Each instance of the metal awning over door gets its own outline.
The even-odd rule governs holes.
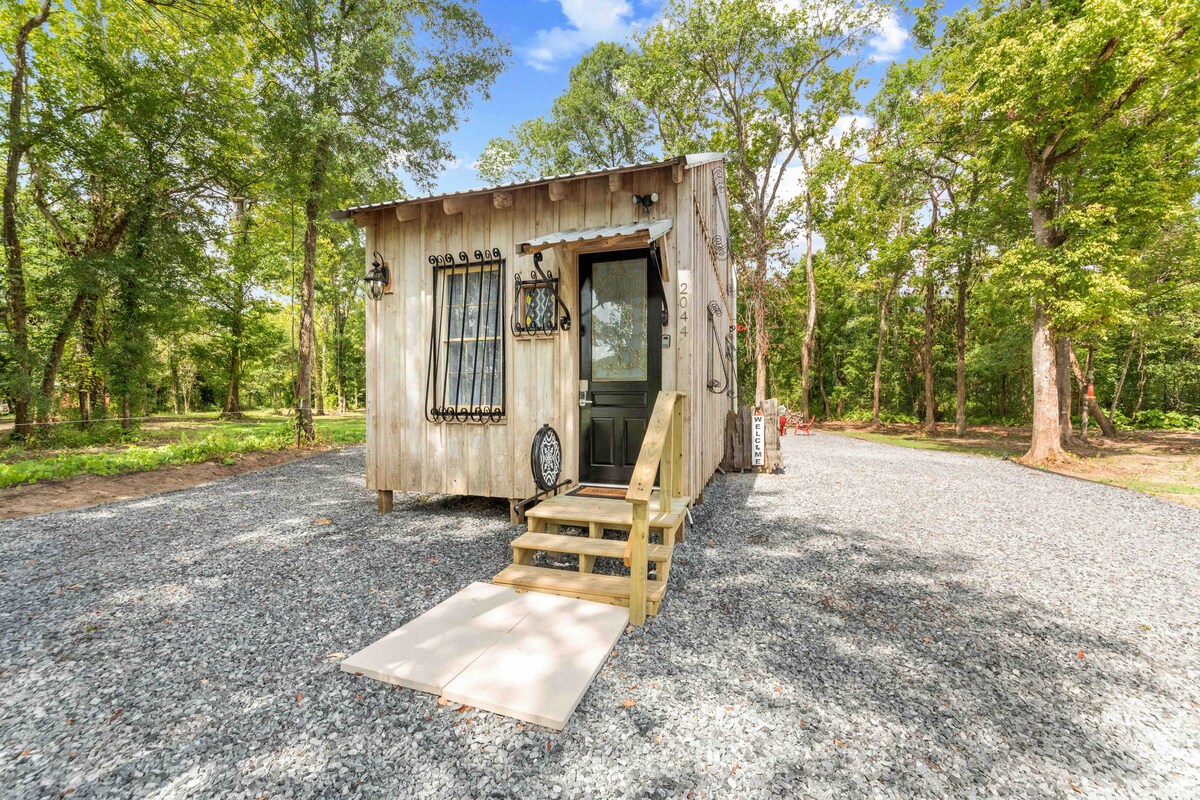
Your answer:
[[[673,219],[667,218],[657,220],[643,221],[617,226],[565,230],[532,238],[518,244],[518,250],[524,254],[536,253],[558,246],[602,244],[627,245],[631,247],[646,246],[660,238],[672,229]]]

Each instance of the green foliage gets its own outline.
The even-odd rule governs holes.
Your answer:
[[[242,423],[217,422],[212,418],[195,418],[185,425],[201,426],[182,429],[160,424],[132,431],[124,430],[116,422],[96,425],[84,432],[72,425],[61,425],[31,441],[10,445],[0,452],[0,488],[44,480],[63,479],[85,474],[105,475],[152,470],[165,465],[217,461],[227,464],[236,463],[236,456],[247,453],[289,449],[295,446],[295,430],[290,424],[256,415]],[[361,416],[318,418],[316,443],[320,445],[361,444],[365,439],[365,419]],[[102,448],[101,452],[79,452]]]
[[[908,3],[916,58],[891,65],[872,99],[860,109],[862,48],[884,8],[855,2],[781,3],[764,0],[670,0],[659,19],[627,45],[600,43],[583,56],[551,108],[489,143],[478,168],[486,181],[528,178],[701,150],[728,154],[729,243],[741,289],[737,362],[744,399],[753,399],[755,378],[793,409],[807,396],[817,417],[871,420],[877,381],[881,422],[923,420],[931,400],[938,422],[954,421],[960,344],[967,421],[1028,424],[1032,400],[1031,308],[1044,307],[1058,336],[1069,336],[1081,364],[1090,356],[1096,393],[1118,426],[1196,429],[1200,406],[1200,65],[1200,7],[1170,0],[987,1],[943,17],[938,0]],[[57,462],[18,442],[0,454],[28,476],[132,468],[161,459],[230,458],[235,440],[275,442],[256,424],[180,443],[138,417],[226,408],[295,408],[301,320],[313,320],[313,407],[361,408],[365,400],[363,266],[366,244],[358,228],[326,218],[330,208],[400,196],[406,180],[426,188],[451,156],[445,126],[486,93],[508,54],[470,2],[410,3],[400,0],[252,4],[102,3],[59,3],[31,36],[15,204],[28,322],[17,331],[13,270],[5,272],[5,327],[0,333],[0,400],[28,399],[39,418],[74,419],[91,403],[92,431],[61,425],[30,448],[141,447]],[[14,34],[35,4],[13,0],[0,4],[0,84],[11,86]],[[322,435],[337,443],[361,440],[354,422],[317,419]],[[801,376],[810,299],[817,305],[807,390]],[[807,228],[825,248],[804,246]]]
[[[880,418],[883,423],[888,424],[909,424],[914,425],[918,423],[918,418],[910,414],[886,410],[881,412]],[[843,415],[841,419],[848,421],[869,422],[873,419],[870,409],[855,409]]]
[[[1176,411],[1164,411],[1160,409],[1149,409],[1138,413],[1134,426],[1138,429],[1165,430],[1200,430],[1200,414],[1186,414]]]
[[[497,137],[490,140],[479,158],[477,169],[481,179],[491,183],[518,181],[639,162],[649,157],[650,143],[647,111],[630,96],[622,78],[631,54],[619,44],[601,42],[585,54],[570,72],[567,90],[555,100],[548,115],[525,121],[514,127],[507,138]]]
[[[262,434],[248,435],[212,434],[196,439],[158,447],[133,446],[115,452],[93,453],[66,453],[47,458],[25,460],[0,465],[0,488],[22,484],[31,484],[41,480],[64,479],[84,474],[105,475],[152,470],[168,464],[187,464],[216,459],[226,459],[236,454],[284,449],[294,444],[294,433],[289,425],[281,424]]]

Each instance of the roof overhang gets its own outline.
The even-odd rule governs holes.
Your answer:
[[[397,215],[405,207],[440,201],[461,209],[461,200],[466,197],[479,195],[504,193],[519,189],[541,186],[551,186],[552,193],[555,186],[581,179],[608,176],[617,176],[627,173],[650,169],[671,167],[676,182],[680,182],[684,170],[724,159],[724,153],[696,153],[668,159],[554,176],[549,176],[527,181],[481,187],[414,198],[404,198],[382,202],[355,206],[331,212],[330,219],[337,220],[354,218],[365,212],[387,209],[397,209]],[[413,208],[414,215],[403,218],[414,219],[417,209]]]

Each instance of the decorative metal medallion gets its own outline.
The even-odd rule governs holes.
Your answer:
[[[531,466],[533,477],[540,490],[547,491],[553,489],[558,485],[562,463],[562,453],[561,442],[557,433],[549,424],[544,424],[534,437],[531,452]]]

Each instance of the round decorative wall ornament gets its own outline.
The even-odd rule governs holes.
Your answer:
[[[553,489],[558,485],[562,464],[562,451],[561,442],[557,433],[549,424],[544,424],[534,436],[531,451],[531,467],[534,480],[539,489],[546,491]]]

